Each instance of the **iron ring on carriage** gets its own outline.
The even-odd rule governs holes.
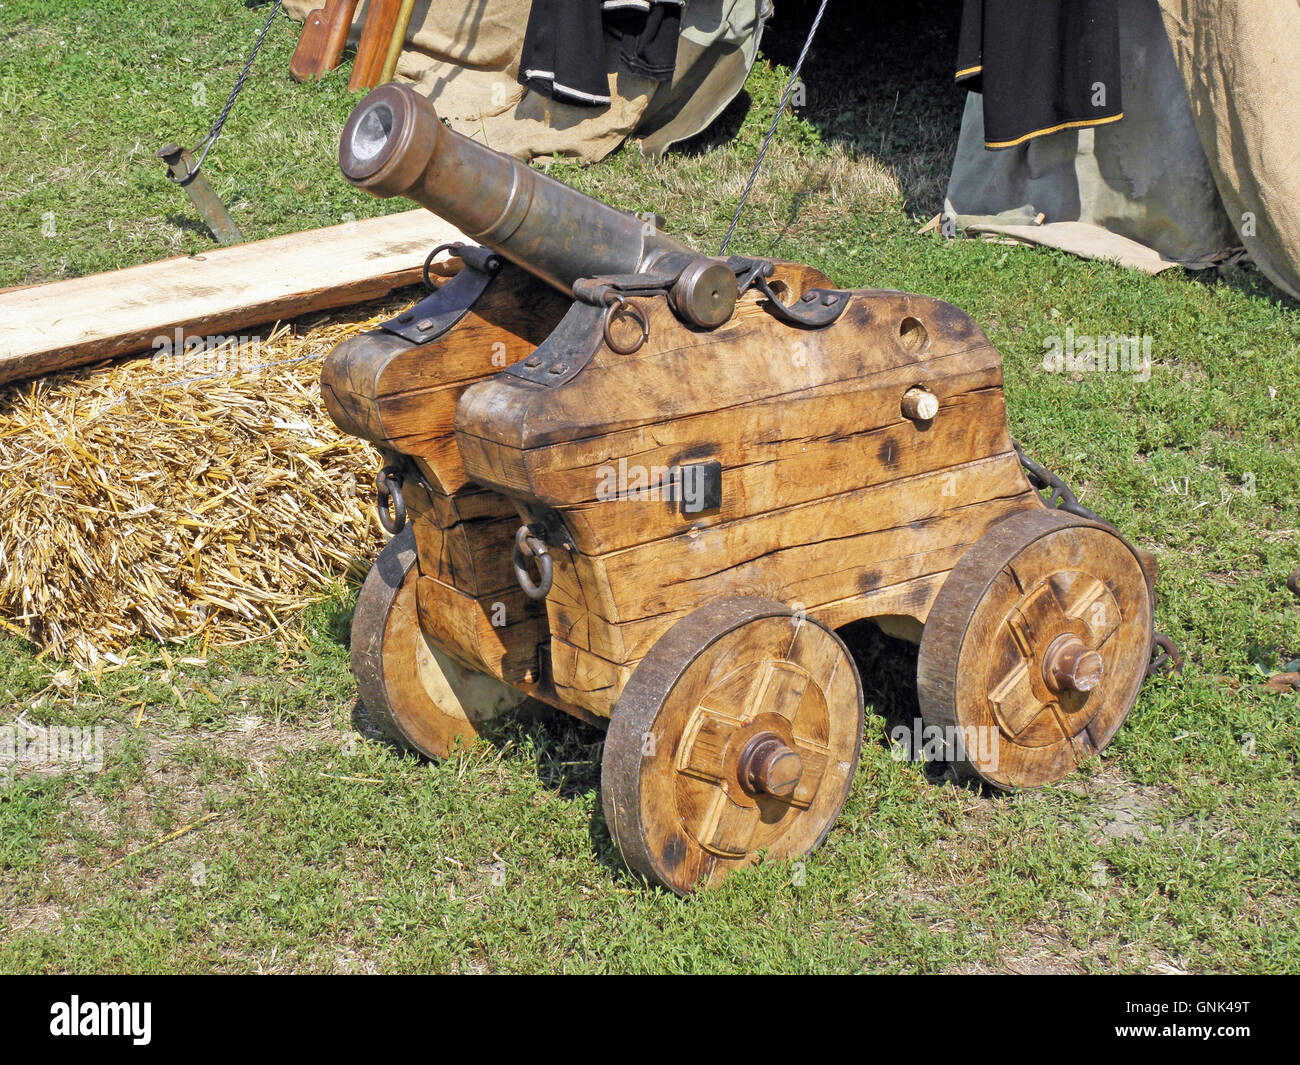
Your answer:
[[[606,293],[606,307],[602,321],[603,336],[606,345],[618,354],[627,355],[635,353],[647,341],[649,334],[649,326],[648,319],[643,310],[620,295],[613,293]],[[617,342],[614,338],[612,330],[614,322],[625,317],[633,319],[640,327],[640,333],[630,345]]]
[[[528,597],[535,600],[545,599],[553,584],[553,560],[544,541],[535,535],[531,527],[525,524],[520,526],[516,534],[513,555],[513,564],[518,583]],[[534,582],[528,570],[527,560],[531,558],[537,560],[541,581]]]
[[[377,508],[381,524],[390,535],[396,536],[405,528],[407,517],[407,510],[402,491],[404,476],[400,467],[390,465],[383,468],[379,473],[376,480]]]
[[[435,259],[444,252],[448,251],[456,253],[465,246],[462,242],[449,242],[438,245],[430,252],[424,261],[422,275],[425,288],[427,292],[431,293],[436,290],[431,278],[431,268]]]

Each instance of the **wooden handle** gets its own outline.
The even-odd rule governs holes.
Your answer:
[[[321,76],[337,67],[340,61],[359,0],[326,0],[325,6],[310,12],[306,18],[301,36],[290,65],[290,75],[300,82]]]
[[[381,84],[387,83],[393,80],[398,62],[405,43],[412,16],[415,0],[403,0],[386,57],[380,80]]]
[[[937,397],[927,389],[918,386],[908,389],[903,395],[901,403],[901,409],[904,416],[914,421],[923,422],[931,421],[937,414],[939,409],[939,402]]]
[[[350,90],[369,90],[379,84],[389,49],[404,0],[370,0],[365,16],[365,21],[349,85]]]

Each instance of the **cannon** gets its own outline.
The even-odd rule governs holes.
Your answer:
[[[889,290],[841,290],[815,268],[781,260],[706,256],[664,233],[658,219],[625,214],[444,127],[426,97],[390,83],[359,103],[341,136],[340,166],[347,181],[377,196],[404,196],[441,215],[471,238],[425,275],[430,292],[408,311],[334,349],[322,368],[322,399],[340,429],[374,442],[384,457],[377,484],[381,517],[393,535],[360,589],[352,630],[352,662],[362,703],[396,742],[436,759],[509,715],[548,705],[604,729],[600,795],[608,828],[628,866],[651,881],[685,894],[757,859],[799,856],[822,842],[841,811],[856,769],[864,723],[862,679],[839,630],[862,619],[918,644],[919,716],[958,770],[1002,790],[1055,782],[1108,744],[1133,706],[1152,660],[1155,563],[1025,456],[1008,433],[1000,356],[968,314],[935,298]]]

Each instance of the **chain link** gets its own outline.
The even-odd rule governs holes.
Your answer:
[[[1048,506],[1068,512],[1087,519],[1107,523],[1097,514],[1079,502],[1076,495],[1063,479],[1028,456],[1018,441],[1013,439],[1012,444],[1031,484],[1043,497]]]
[[[822,0],[770,126],[763,141],[747,182],[742,192],[730,223],[719,249],[719,255],[725,254],[750,194],[756,182],[770,144],[776,132],[779,121],[785,111],[799,79],[800,73],[818,28],[826,11],[828,0]]]

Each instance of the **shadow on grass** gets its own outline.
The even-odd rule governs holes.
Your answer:
[[[748,91],[742,89],[717,118],[704,130],[692,138],[683,141],[671,148],[671,154],[688,157],[699,157],[732,143],[738,135],[753,104],[753,99]]]
[[[593,856],[613,873],[630,875],[611,836],[599,796],[604,735],[600,729],[531,699],[519,711],[505,715],[480,732],[480,739],[497,750],[499,759],[533,771],[540,785],[563,800],[590,800],[589,837]],[[920,715],[916,679],[918,646],[886,635],[873,622],[863,620],[838,630],[853,656],[862,679],[868,720],[864,740],[890,751],[889,734],[897,727],[913,728]],[[964,778],[951,764],[936,761],[925,763],[926,780],[937,786],[951,782],[985,798],[1003,795],[979,781]],[[406,750],[384,731],[360,701],[356,702],[352,717],[354,727],[365,738]],[[351,608],[342,606],[334,616],[344,636],[351,616]],[[884,730],[877,728],[876,716],[884,719]]]
[[[917,682],[918,645],[887,635],[869,619],[843,626],[838,632],[853,656],[862,681],[867,718],[864,730],[864,743],[873,743],[892,753],[891,735],[898,727],[914,733],[920,716]],[[926,781],[937,786],[950,782],[984,798],[1002,797],[1006,794],[985,784],[977,778],[968,777],[960,768],[949,762],[935,760],[925,762]],[[872,714],[884,719],[884,730],[877,730]]]
[[[355,594],[344,598],[332,597],[324,602],[321,607],[321,630],[329,640],[344,649],[351,649],[351,629],[355,608]]]
[[[194,234],[212,243],[212,250],[216,250],[220,246],[207,224],[197,217],[185,214],[171,213],[165,216],[166,223],[185,232]]]
[[[941,209],[960,128],[965,95],[953,82],[961,5],[957,0],[917,0],[909,4],[830,5],[802,71],[807,101],[798,111],[829,142],[841,142],[857,157],[873,159],[893,175],[905,199],[905,209],[913,215],[930,216]],[[819,0],[785,0],[766,29],[761,52],[769,60],[793,69],[817,10]],[[712,127],[697,140],[715,139]],[[729,121],[730,108],[714,125]]]
[[[1199,271],[1186,271],[1185,275],[1196,282],[1211,288],[1221,285],[1239,292],[1249,298],[1265,300],[1271,302],[1276,301],[1279,306],[1292,311],[1300,311],[1300,303],[1277,287],[1255,266],[1234,263]]]
[[[519,712],[506,715],[481,732],[480,739],[495,748],[502,761],[531,768],[540,784],[561,799],[576,801],[595,794],[589,826],[589,837],[593,856],[612,872],[627,873],[607,825],[599,795],[604,733],[600,730],[545,704],[530,700]],[[386,744],[398,751],[427,761],[424,756],[410,751],[383,730],[373,716],[358,699],[352,714],[352,724],[365,739]]]
[[[531,765],[540,784],[562,799],[579,798],[599,789],[603,733],[598,729],[560,711],[531,700],[517,711],[502,716],[480,731],[480,739],[497,750],[502,761]],[[401,744],[385,732],[374,715],[358,700],[353,709],[352,724],[364,738],[385,743],[399,750],[405,750]]]

